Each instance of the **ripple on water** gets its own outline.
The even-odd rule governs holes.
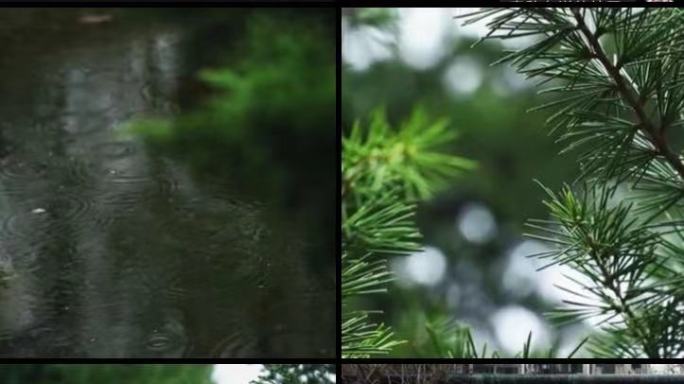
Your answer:
[[[145,345],[146,349],[150,351],[158,352],[167,350],[169,345],[171,344],[171,340],[168,334],[159,332],[155,330],[152,334],[148,336]]]
[[[154,214],[150,209],[156,199],[154,193],[149,192],[148,188],[155,188],[145,181],[141,180],[136,184],[128,184],[124,186],[115,184],[104,184],[96,193],[96,209],[94,221],[99,228],[108,228],[115,224],[122,230],[122,225],[126,225],[130,231],[145,233],[151,233],[159,229],[160,223],[160,218],[154,216]]]
[[[90,135],[107,128],[110,126],[109,117],[102,113],[102,111],[96,111],[76,110],[76,111],[64,113],[61,114],[61,128],[67,133],[76,137]]]
[[[178,187],[176,180],[171,177],[160,175],[151,176],[144,174],[138,174],[128,171],[119,171],[115,169],[106,169],[107,176],[102,185],[98,200],[106,206],[110,206],[114,209],[134,208],[140,204],[152,200],[159,201],[171,199]]]
[[[23,195],[27,190],[31,183],[36,183],[45,184],[45,179],[44,177],[47,173],[48,168],[45,164],[22,162],[24,161],[12,161],[8,162],[4,162],[0,164],[0,187],[3,193],[7,195]]]
[[[61,180],[64,182],[58,189],[68,186],[74,186],[72,187],[82,188],[90,185],[95,178],[95,170],[92,165],[76,157],[70,157],[56,162],[55,167],[59,167],[65,174],[65,178]]]
[[[313,352],[321,356],[330,357],[331,353],[325,348],[321,348],[317,341],[312,338],[312,334],[311,327],[298,331],[289,331],[285,329],[278,331],[277,330],[268,336],[268,340],[269,348],[273,354],[279,356],[284,355],[293,356],[310,356]],[[330,344],[334,344],[334,333],[330,332]],[[322,336],[319,330],[317,335],[319,338]]]
[[[78,194],[65,192],[42,200],[33,199],[14,203],[11,211],[3,216],[0,228],[0,237],[8,239],[23,239],[32,243],[40,242],[39,238],[56,236],[66,233],[80,232],[89,226],[89,213],[92,207],[92,202]]]
[[[93,145],[91,149],[96,156],[105,160],[118,159],[126,157],[134,154],[136,150],[135,143],[131,141],[113,141],[109,142],[104,142]]]
[[[174,301],[184,298],[188,295],[188,290],[182,284],[177,272],[178,266],[170,267],[167,265],[161,265],[156,268],[151,268],[146,265],[139,265],[130,269],[130,273],[136,277],[138,284],[143,287],[149,292],[154,292],[154,294],[162,298]]]
[[[159,328],[153,328],[144,340],[144,348],[146,351],[167,355],[181,356],[186,347],[187,341],[185,328],[181,321],[175,317],[168,317]]]
[[[72,158],[57,158],[49,154],[45,161],[28,162],[17,160],[0,164],[0,191],[4,194],[11,197],[18,197],[22,200],[38,196],[61,194],[70,187],[82,187],[89,184],[92,177],[93,170],[85,162]]]
[[[227,358],[256,357],[259,353],[257,346],[257,342],[256,338],[247,336],[247,333],[240,330],[237,330],[221,339],[213,350],[211,355],[214,356],[218,355],[221,358]]]

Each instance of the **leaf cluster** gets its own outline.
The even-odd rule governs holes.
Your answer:
[[[353,126],[349,135],[343,139],[344,154],[343,159],[344,188],[355,190],[356,195],[365,196],[392,189],[400,192],[400,197],[410,200],[423,199],[429,197],[437,190],[444,187],[446,183],[463,170],[471,169],[475,166],[472,161],[456,156],[436,151],[456,138],[456,132],[449,129],[449,122],[444,119],[431,121],[424,109],[416,108],[410,118],[399,126],[396,130],[391,127],[383,109],[378,109],[372,114],[367,130],[358,122]]]
[[[354,300],[365,295],[384,293],[392,277],[387,268],[386,255],[402,255],[419,250],[420,234],[414,222],[415,202],[428,197],[460,172],[473,167],[473,162],[440,151],[441,147],[453,140],[455,135],[448,129],[447,121],[442,120],[432,121],[422,109],[416,109],[409,119],[397,128],[391,127],[384,112],[380,109],[374,112],[367,125],[357,122],[343,139],[342,182],[342,230],[343,237],[342,276],[342,352],[344,357],[364,357],[389,353],[400,341],[395,340],[392,330],[383,324],[375,324],[370,318],[379,311],[354,309]]]

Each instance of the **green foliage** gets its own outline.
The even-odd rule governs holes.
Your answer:
[[[331,378],[335,376],[335,364],[266,364],[264,373],[257,379],[251,382],[254,384],[333,384]]]
[[[359,208],[346,216],[342,227],[342,231],[349,243],[357,247],[370,251],[403,254],[419,249],[418,241],[420,236],[413,223],[415,206],[401,201],[395,192],[385,196],[379,195],[374,197],[370,195],[367,199],[354,202]]]
[[[211,366],[175,365],[144,365],[126,366],[105,365],[101,366],[90,366],[73,372],[69,372],[70,366],[60,367],[68,373],[68,379],[74,383],[91,383],[95,382],[102,383],[109,381],[136,383],[145,384],[149,383],[170,384],[210,384],[210,374]]]
[[[506,267],[513,240],[518,239],[527,216],[540,217],[546,212],[539,198],[544,194],[530,179],[538,178],[554,188],[576,175],[574,152],[564,156],[556,156],[558,148],[548,136],[543,122],[550,112],[531,114],[525,111],[545,96],[537,96],[531,84],[524,84],[508,67],[487,65],[501,56],[502,45],[495,41],[484,43],[471,50],[474,38],[449,25],[447,34],[438,36],[441,50],[427,68],[416,64],[400,49],[405,43],[412,44],[412,38],[396,29],[356,28],[343,21],[343,35],[350,65],[342,68],[342,125],[350,128],[359,117],[370,116],[377,105],[383,105],[391,121],[404,122],[410,115],[414,105],[424,105],[432,116],[447,117],[459,138],[448,151],[478,161],[477,172],[464,172],[436,198],[420,204],[418,222],[426,243],[438,249],[446,259],[449,273],[435,286],[416,284],[397,284],[392,286],[391,295],[368,296],[362,300],[368,308],[383,308],[385,321],[392,326],[397,338],[409,341],[391,350],[394,357],[436,357],[436,353],[429,343],[425,328],[426,320],[440,317],[464,319],[496,338],[495,325],[488,321],[497,310],[510,305],[521,306],[537,314],[550,310],[555,305],[545,293],[520,280],[513,295],[509,284],[501,284],[501,270]],[[455,231],[454,218],[469,201],[483,204],[495,217],[497,234],[484,243],[472,243]],[[568,340],[578,328],[567,326],[551,329],[548,339],[552,345]],[[477,293],[478,301],[487,301],[494,305],[481,305],[474,311],[466,307],[474,303],[474,296],[448,293],[447,287],[454,286]],[[358,50],[380,53],[368,67],[353,54]],[[453,69],[471,68],[474,78],[453,77]],[[422,11],[389,9],[403,17],[396,26],[406,22],[403,16]],[[462,83],[478,85],[474,91],[464,92],[454,88]],[[453,12],[443,8],[440,13],[447,19]],[[483,342],[476,338],[479,353]],[[473,267],[478,273],[468,273]]]
[[[396,130],[391,128],[382,109],[377,110],[370,119],[369,127],[366,131],[357,122],[352,128],[349,136],[343,139],[345,154],[343,158],[343,168],[345,176],[345,188],[354,189],[358,195],[370,195],[389,188],[398,190],[409,200],[428,198],[436,190],[443,188],[453,175],[464,169],[472,169],[474,162],[462,158],[433,151],[456,138],[456,133],[448,128],[448,121],[443,119],[431,122],[424,111],[419,108],[414,110],[413,115]]]
[[[684,356],[684,319],[681,315],[682,301],[682,263],[681,202],[684,190],[684,163],[677,143],[684,112],[684,50],[684,12],[669,8],[509,8],[505,9],[485,9],[468,15],[468,23],[488,17],[490,30],[488,38],[534,37],[535,41],[506,55],[498,63],[510,63],[529,78],[538,79],[543,92],[555,95],[555,99],[534,110],[551,108],[556,112],[547,120],[553,132],[558,131],[567,150],[583,150],[580,162],[582,186],[565,187],[558,195],[547,189],[552,221],[531,221],[532,236],[548,243],[553,250],[537,256],[553,264],[567,264],[582,274],[587,282],[575,280],[576,288],[560,288],[577,297],[550,315],[559,321],[578,321],[592,317],[600,324],[603,334],[590,342],[589,350],[599,356],[668,358]],[[619,201],[629,198],[631,203]]]
[[[382,110],[375,111],[366,127],[357,121],[343,140],[342,176],[343,180],[343,214],[342,231],[343,235],[342,280],[342,352],[344,357],[363,357],[389,353],[400,341],[394,340],[392,331],[383,324],[374,324],[369,316],[376,311],[354,310],[352,301],[365,295],[385,292],[387,284],[391,279],[384,256],[390,254],[404,254],[419,250],[420,236],[414,222],[415,206],[414,201],[428,197],[455,175],[474,166],[473,162],[457,157],[441,153],[440,148],[455,138],[449,130],[447,122],[443,120],[432,122],[421,109],[416,109],[412,117],[397,129],[390,126]]]
[[[425,327],[426,331],[429,336],[430,343],[434,350],[435,356],[453,358],[457,357],[468,358],[487,357],[487,346],[485,342],[479,355],[473,338],[469,328],[453,321],[452,319],[442,317],[434,321],[428,322]],[[498,353],[492,352],[491,357],[498,357]],[[431,353],[423,353],[428,355]]]
[[[423,352],[422,355],[432,355],[440,357],[459,358],[498,358],[503,357],[499,351],[493,350],[488,352],[488,348],[487,343],[482,344],[479,350],[469,328],[445,317],[441,317],[426,324],[426,329],[429,336],[431,346],[435,349],[431,352]],[[547,352],[533,350],[532,342],[533,336],[531,330],[526,340],[522,346],[521,350],[512,357],[517,358],[536,358],[555,357],[559,354],[556,348],[550,348]],[[586,337],[565,357],[572,358],[587,341]]]
[[[26,364],[20,365],[10,364],[4,365],[0,371],[0,382],[7,384],[22,384],[26,383],[47,384],[59,384],[120,383],[124,382],[134,384],[210,384],[211,365],[123,365],[97,364],[81,365],[77,364],[61,365],[48,365]]]
[[[369,26],[379,28],[385,28],[393,24],[396,20],[396,14],[395,10],[386,8],[348,8],[344,10],[346,12],[347,19],[352,26]]]
[[[198,107],[183,113],[171,119],[150,117],[133,122],[127,130],[145,138],[149,145],[185,159],[198,170],[216,174],[231,169],[231,175],[261,183],[261,190],[282,190],[283,183],[294,189],[298,181],[292,182],[284,173],[294,169],[308,169],[310,175],[322,169],[328,174],[334,161],[335,83],[334,28],[327,22],[335,15],[332,11],[322,10],[316,14],[299,15],[282,11],[250,14],[244,39],[231,54],[232,60],[223,67],[202,70],[198,77],[212,91],[206,100],[201,100]],[[312,155],[321,160],[312,164]]]

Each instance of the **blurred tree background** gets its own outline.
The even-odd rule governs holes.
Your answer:
[[[174,119],[149,119],[135,123],[130,130],[146,137],[149,144],[158,149],[185,159],[199,172],[215,175],[227,172],[242,172],[234,176],[245,179],[252,188],[248,192],[252,195],[266,194],[272,196],[276,190],[281,198],[292,203],[303,203],[333,194],[330,183],[306,183],[315,186],[302,195],[299,187],[304,181],[297,177],[323,177],[331,168],[325,168],[334,162],[334,136],[330,134],[334,127],[335,80],[334,34],[331,27],[334,23],[334,13],[323,10],[266,10],[244,14],[245,24],[233,28],[244,28],[246,39],[231,43],[231,49],[222,48],[215,58],[200,60],[204,65],[213,62],[213,68],[200,68],[196,86],[204,88],[203,97],[186,100],[181,107],[184,111]],[[299,113],[302,106],[306,106],[306,113]],[[269,172],[254,172],[254,168]],[[316,158],[317,162],[312,165],[311,158]],[[310,172],[297,172],[304,168]]]
[[[201,364],[169,364],[163,365],[133,364],[4,364],[0,370],[0,381],[4,384],[79,384],[102,383],[159,384],[210,384],[213,365]],[[335,364],[267,364],[263,366],[261,375],[253,380],[252,384],[297,384],[301,383],[318,384],[333,384],[335,375]],[[241,382],[236,377],[235,382]]]
[[[349,8],[343,10],[343,128],[347,134],[355,120],[367,118],[376,107],[384,107],[392,125],[407,120],[414,109],[420,106],[433,118],[447,117],[460,136],[451,147],[452,153],[476,161],[479,169],[463,173],[456,182],[419,209],[418,222],[424,238],[425,250],[411,255],[394,257],[390,261],[397,278],[387,295],[374,295],[362,306],[384,309],[384,321],[394,328],[398,338],[409,341],[393,350],[395,355],[434,356],[440,353],[430,337],[427,327],[453,333],[455,320],[472,328],[475,343],[480,347],[485,343],[505,355],[520,352],[531,330],[533,350],[538,352],[552,350],[560,354],[571,352],[588,332],[588,324],[559,328],[547,323],[542,314],[565,297],[554,285],[572,271],[559,267],[536,271],[542,265],[526,256],[545,250],[543,243],[523,238],[523,224],[529,217],[546,218],[548,213],[541,202],[545,193],[532,181],[537,178],[553,190],[576,175],[576,154],[557,155],[560,149],[544,127],[545,113],[526,113],[529,108],[540,104],[542,96],[535,93],[532,82],[527,82],[507,66],[489,66],[505,53],[507,46],[497,41],[488,41],[471,49],[472,44],[487,30],[480,24],[463,28],[455,17],[467,9],[367,9]]]
[[[229,43],[229,50],[221,40],[214,57],[197,59],[204,66],[192,68],[198,72],[194,85],[204,90],[199,98],[195,92],[192,99],[181,100],[180,113],[172,119],[151,117],[133,122],[128,130],[144,137],[149,147],[182,159],[190,165],[199,179],[222,177],[242,180],[240,194],[267,199],[287,208],[284,213],[295,217],[314,208],[316,214],[301,219],[313,228],[334,228],[334,211],[321,211],[318,207],[329,205],[334,194],[334,183],[329,182],[329,173],[335,163],[335,136],[331,134],[335,128],[335,42],[334,37],[335,13],[328,9],[260,9],[245,11],[242,21],[221,28],[244,29],[245,39]],[[320,256],[314,259],[320,269],[333,270],[332,258]],[[328,237],[319,239],[321,244],[332,244],[334,232],[330,231]],[[209,41],[216,30],[197,31]]]
[[[102,383],[158,384],[210,384],[211,365],[133,365],[119,364],[115,365],[107,364],[75,365],[5,364],[0,369],[0,382],[7,384],[23,384],[27,383],[44,384],[79,384]]]

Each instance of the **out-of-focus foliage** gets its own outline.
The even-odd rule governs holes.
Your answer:
[[[336,376],[335,364],[266,364],[264,373],[257,379],[251,382],[254,384],[334,384],[332,378]]]
[[[174,118],[150,118],[134,123],[129,130],[144,136],[150,144],[162,150],[187,159],[195,168],[204,172],[225,173],[252,181],[260,187],[253,191],[292,191],[303,182],[291,177],[289,169],[308,169],[310,180],[329,175],[330,168],[324,168],[334,163],[335,137],[335,69],[334,12],[322,10],[301,15],[285,11],[251,15],[247,24],[247,37],[231,55],[233,59],[224,67],[200,71],[199,77],[210,89],[208,100],[195,109]],[[319,183],[309,181],[313,191],[310,196],[325,192],[314,187]]]
[[[326,246],[334,242],[335,211],[333,207],[336,188],[333,175],[337,162],[336,143],[335,9],[285,9],[277,8],[246,13],[246,19],[237,24],[246,29],[239,34],[246,37],[238,42],[226,42],[226,47],[219,47],[216,55],[217,67],[201,69],[197,75],[199,86],[206,95],[199,100],[190,100],[176,116],[148,116],[134,120],[127,130],[143,137],[150,148],[182,160],[192,168],[197,179],[224,180],[236,196],[252,200],[268,201],[273,207],[281,207],[279,214],[302,223],[313,231],[330,228],[327,236],[320,236],[316,241]],[[310,257],[318,269],[331,271],[334,267],[334,254]]]
[[[149,384],[211,384],[210,376],[212,365],[159,365],[93,364],[86,365],[76,364],[55,365],[33,364],[4,364],[0,369],[0,381],[4,384],[24,384],[28,383],[43,384],[86,384],[99,383],[103,384],[112,383]]]
[[[384,105],[388,121],[407,121],[415,105],[420,105],[427,116],[443,116],[451,122],[449,129],[458,132],[458,140],[443,146],[443,153],[462,156],[478,162],[477,171],[462,173],[457,181],[418,205],[417,221],[425,243],[440,250],[448,261],[443,281],[432,287],[399,280],[389,286],[391,294],[366,296],[362,301],[367,307],[383,309],[385,322],[392,326],[397,338],[408,341],[392,349],[395,356],[448,356],[449,350],[465,352],[467,339],[450,335],[439,339],[444,345],[435,345],[429,332],[453,326],[475,329],[473,341],[478,356],[490,356],[495,349],[505,356],[521,353],[522,340],[510,351],[504,351],[495,335],[497,325],[490,320],[499,309],[511,306],[523,307],[539,315],[553,308],[546,294],[534,289],[519,289],[515,293],[502,283],[503,273],[510,264],[509,253],[524,241],[522,235],[525,221],[530,215],[544,215],[543,193],[531,180],[543,178],[550,186],[559,186],[573,175],[575,152],[570,152],[561,157],[556,156],[559,149],[544,129],[545,113],[526,113],[538,100],[549,100],[548,96],[538,96],[506,67],[488,65],[500,57],[505,47],[490,40],[472,49],[475,39],[458,31],[442,36],[444,43],[433,65],[417,68],[404,58],[409,50],[403,52],[401,24],[408,11],[393,9],[353,9],[344,10],[346,33],[342,43],[348,44],[362,32],[367,38],[364,44],[384,43],[390,54],[388,58],[378,60],[366,68],[357,68],[347,63],[343,70],[343,128],[348,133],[355,121],[371,114],[378,105]],[[460,235],[457,224],[461,213],[472,204],[487,206],[496,222],[496,234],[482,243],[471,242]],[[582,337],[574,338],[562,328],[551,334],[545,348],[540,347],[540,336],[533,332],[529,354],[535,356],[566,355],[581,342]],[[459,83],[479,78],[479,85],[469,92],[454,92],[450,87],[451,82]],[[368,11],[371,15],[377,10],[393,16],[384,23],[362,23]],[[451,78],[452,71],[464,62],[476,70]],[[526,337],[531,329],[521,324],[520,337]],[[445,9],[454,26],[461,24]],[[402,255],[390,260],[399,261],[407,257]],[[485,341],[489,345],[483,355]]]
[[[343,10],[347,21],[353,26],[386,28],[396,21],[396,13],[393,9],[385,8],[364,8],[352,9],[348,8]]]

